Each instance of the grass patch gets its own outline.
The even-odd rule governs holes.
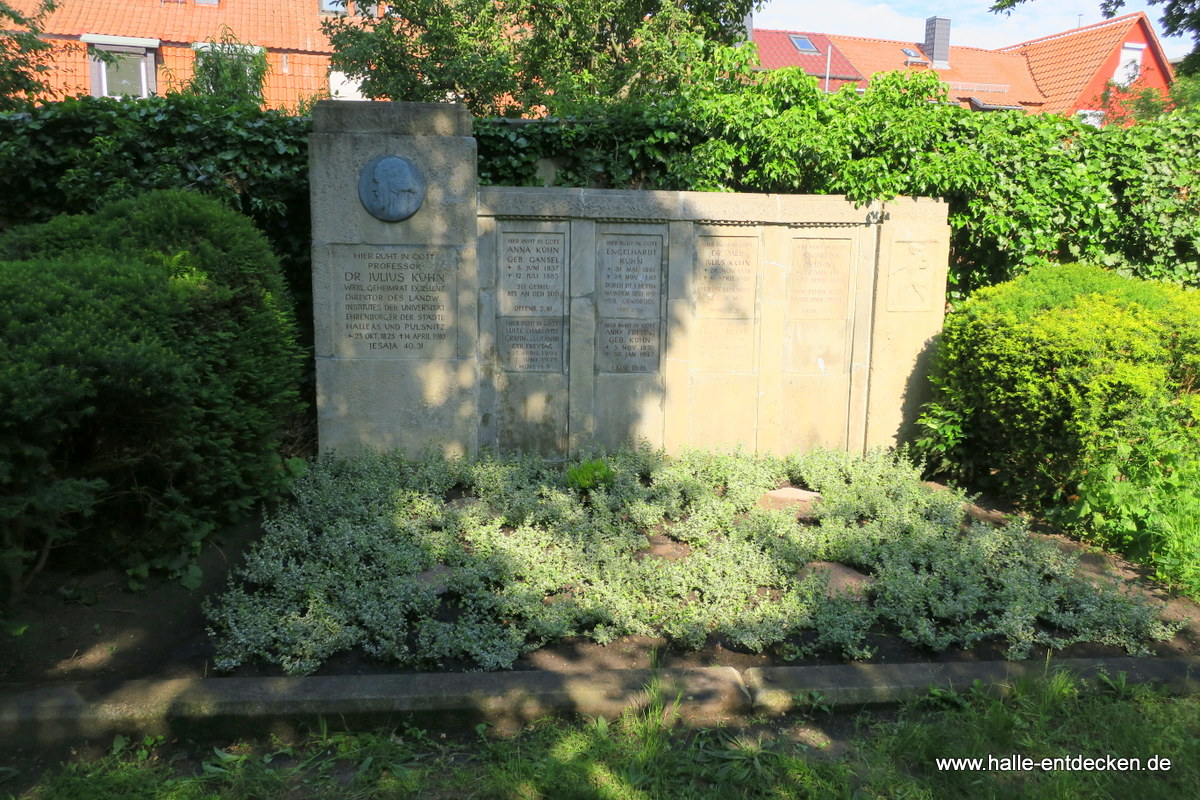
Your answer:
[[[819,757],[787,734],[798,724],[820,727],[823,719],[787,719],[752,729],[714,729],[692,732],[676,728],[672,704],[661,696],[646,709],[613,720],[545,721],[528,726],[514,738],[493,737],[481,725],[477,736],[455,736],[411,728],[371,733],[317,731],[293,745],[274,740],[202,748],[188,743],[117,742],[113,753],[93,761],[78,761],[50,771],[20,796],[32,800],[132,798],[257,798],[493,798],[497,800],[752,798],[952,797],[1035,798],[1197,797],[1200,791],[1200,702],[1194,697],[1174,698],[1147,687],[1125,685],[1122,675],[1091,683],[1059,673],[1009,686],[1000,697],[980,686],[960,694],[941,692],[896,711],[864,716],[843,759]],[[1015,754],[1032,758],[1140,758],[1143,766],[1155,755],[1170,758],[1170,770],[1102,771],[938,770],[937,759],[1007,757]]]
[[[889,796],[923,797],[1055,798],[1200,797],[1200,701],[1195,697],[1169,698],[1145,685],[1128,685],[1123,674],[1107,677],[1091,685],[1060,671],[1044,679],[1019,682],[999,698],[980,685],[963,694],[939,694],[922,704],[907,706],[898,717],[876,727],[855,771],[867,786],[896,788]],[[939,770],[937,759],[982,759],[984,769]],[[1004,768],[998,760],[1014,756],[1029,758],[1038,765],[1030,770]],[[1112,759],[1138,759],[1139,769],[1112,769]],[[1154,757],[1170,759],[1169,769],[1150,769]],[[1085,769],[1079,758],[1096,759],[1104,764],[1097,769]],[[990,755],[1002,769],[988,769]],[[1051,759],[1050,769],[1042,769],[1042,759]],[[1053,759],[1067,759],[1063,765],[1054,765]]]
[[[433,668],[451,662],[487,669],[509,668],[520,655],[563,637],[582,636],[604,643],[623,635],[665,636],[681,649],[697,648],[712,634],[754,652],[770,650],[790,659],[824,652],[848,659],[869,658],[868,632],[883,629],[932,652],[998,638],[1011,658],[1025,658],[1035,645],[1059,649],[1080,641],[1102,642],[1140,653],[1171,634],[1154,609],[1111,586],[1098,588],[1074,576],[1074,560],[1020,527],[963,526],[962,493],[933,491],[920,481],[920,470],[898,455],[876,452],[864,458],[821,450],[787,457],[691,453],[674,460],[644,447],[564,466],[535,459],[418,460],[386,455],[318,459],[293,487],[294,500],[265,521],[266,535],[234,573],[227,591],[207,606],[222,671],[253,661],[277,664],[289,675],[309,674],[335,653],[356,648],[398,666]],[[840,562],[875,577],[863,597],[828,596],[821,573],[800,574],[813,561]],[[755,507],[762,493],[788,483],[821,492],[816,521],[798,520],[793,512]],[[647,555],[648,536],[654,532],[688,545],[687,557],[672,561]]]

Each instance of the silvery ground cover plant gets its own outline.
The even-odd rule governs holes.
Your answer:
[[[699,648],[712,634],[746,649],[797,659],[819,653],[847,659],[869,658],[871,631],[887,632],[932,652],[1001,640],[1009,658],[1027,657],[1035,646],[1059,649],[1077,642],[1109,643],[1138,655],[1174,633],[1151,605],[1113,584],[1098,585],[1074,576],[1075,560],[1014,522],[1003,528],[964,522],[964,493],[931,489],[903,454],[874,452],[864,457],[822,450],[785,457],[693,452],[672,459],[645,446],[563,465],[535,458],[419,459],[377,454],[318,458],[292,488],[293,499],[266,518],[264,537],[231,576],[228,589],[206,605],[222,671],[255,661],[279,665],[287,675],[309,675],[334,654],[356,648],[399,667],[435,668],[449,661],[485,669],[507,669],[522,654],[565,637],[588,637],[602,644],[624,635],[664,636],[679,648]],[[812,519],[797,518],[795,510],[758,508],[762,493],[789,484],[821,492]],[[874,577],[860,592],[827,593],[827,573],[802,568],[815,561],[839,562]],[[652,533],[686,545],[686,556],[672,561],[646,554]]]

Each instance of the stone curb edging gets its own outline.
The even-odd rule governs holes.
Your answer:
[[[714,724],[751,709],[751,698],[739,673],[730,666],[685,670],[617,670],[580,675],[536,671],[497,673],[427,673],[369,676],[330,676],[295,678],[194,678],[80,683],[41,688],[16,694],[0,695],[0,739],[42,744],[131,733],[165,734],[223,732],[258,734],[291,730],[294,722],[321,717],[374,726],[411,717],[448,724],[487,722],[500,729],[515,731],[526,723],[557,713],[570,712],[613,718],[628,708],[645,707],[651,699],[648,687],[657,686],[665,704],[677,700],[686,715],[694,715],[699,724]]]
[[[776,715],[818,704],[829,707],[895,703],[924,696],[932,687],[962,690],[979,681],[994,687],[1060,667],[1085,676],[1103,672],[1115,679],[1124,672],[1126,684],[1157,683],[1176,693],[1200,692],[1200,657],[1170,658],[1066,659],[1044,662],[1006,662],[886,664],[751,668],[742,673],[731,667],[649,670],[619,670],[580,675],[546,672],[421,674],[292,678],[197,678],[78,683],[0,695],[0,740],[31,746],[125,734],[248,735],[292,731],[295,723],[323,717],[360,725],[396,724],[406,716],[443,724],[487,722],[503,732],[513,732],[526,723],[556,713],[569,712],[611,718],[628,709],[645,708],[653,697],[648,687],[658,687],[656,695],[668,707],[675,703],[685,724],[696,726],[714,725],[742,715]]]
[[[1023,678],[1035,678],[1062,668],[1086,678],[1104,674],[1117,681],[1124,672],[1124,682],[1129,685],[1148,683],[1163,685],[1170,693],[1200,693],[1200,657],[1161,658],[1127,658],[1106,659],[1058,659],[1047,661],[1008,662],[1004,661],[894,664],[854,664],[812,667],[772,667],[747,669],[742,675],[752,696],[754,712],[771,715],[805,708],[817,703],[830,707],[895,703],[922,697],[934,687],[949,690],[965,690],[979,681],[995,690]]]

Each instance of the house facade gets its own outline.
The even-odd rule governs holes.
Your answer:
[[[946,86],[951,100],[979,111],[1007,110],[1075,115],[1095,124],[1103,122],[1102,96],[1111,83],[1131,91],[1150,87],[1167,91],[1174,73],[1145,13],[1136,13],[995,50],[951,45],[950,19],[929,17],[921,41],[903,41],[759,29],[752,30],[764,69],[797,66],[816,78],[821,87],[833,92],[847,83],[863,89],[873,74],[889,71],[934,71]]]
[[[45,37],[56,44],[55,68],[50,74],[54,95],[150,96],[184,85],[191,77],[198,52],[227,33],[244,44],[265,50],[268,70],[263,91],[267,107],[293,107],[317,97],[361,99],[355,84],[330,68],[331,48],[320,22],[337,14],[375,15],[379,6],[369,0],[63,0],[43,22]],[[1110,81],[1131,89],[1168,88],[1174,74],[1146,15],[1137,13],[995,50],[951,45],[950,19],[931,16],[919,42],[752,28],[763,68],[799,67],[816,78],[824,91],[836,91],[848,83],[862,89],[874,73],[897,70],[935,70],[955,102],[980,111],[1016,109],[1027,112],[1078,115],[1098,125],[1102,120],[1101,97]],[[39,0],[9,0],[20,11],[32,13]]]
[[[1082,116],[1097,123],[1101,114],[1100,99],[1110,81],[1120,89],[1133,90],[1149,88],[1167,91],[1174,77],[1173,69],[1145,13],[1138,13],[1116,18],[1053,36],[1044,37],[1008,47],[1002,51],[1024,57],[1047,100],[1044,111]]]
[[[375,13],[375,3],[356,4],[355,0],[135,0],[61,0],[57,9],[43,20],[44,37],[55,44],[54,69],[49,74],[55,97],[81,95],[146,97],[184,84],[191,78],[198,51],[229,33],[241,43],[265,50],[268,70],[264,85],[264,102],[269,107],[295,107],[316,97],[358,98],[354,85],[329,69],[332,50],[320,24],[332,15],[350,13]],[[37,0],[8,0],[25,14],[35,11]],[[99,53],[108,53],[108,59],[97,59]]]

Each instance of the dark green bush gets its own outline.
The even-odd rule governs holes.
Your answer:
[[[12,590],[41,559],[40,550],[73,539],[75,556],[128,566],[144,564],[181,570],[212,526],[242,516],[280,483],[279,439],[288,418],[297,411],[300,350],[275,256],[250,221],[198,193],[159,192],[114,204],[97,215],[60,218],[0,236],[0,325],[3,331],[0,370],[0,510],[5,528],[4,552],[6,580]]]
[[[213,96],[174,94],[162,98],[73,98],[32,108],[25,114],[0,116],[0,225],[43,222],[57,215],[97,212],[115,201],[156,189],[187,189],[213,195],[229,207],[250,217],[266,235],[281,259],[290,291],[299,303],[306,303],[310,290],[307,137],[311,130],[310,119]]]
[[[1166,407],[1192,389],[1200,364],[1200,302],[1194,294],[1166,284],[1123,277],[1096,267],[1076,265],[1040,268],[1019,279],[978,291],[959,311],[948,318],[937,349],[933,374],[934,396],[920,422],[925,431],[918,446],[946,471],[977,486],[1037,505],[1054,501],[1072,490],[1092,448],[1104,433],[1121,428],[1136,412]]]
[[[1025,503],[1100,543],[1154,564],[1163,578],[1200,592],[1200,503],[1194,493],[1200,477],[1200,294],[1163,283],[1123,277],[1096,267],[1075,265],[1037,269],[1018,280],[981,290],[948,319],[936,353],[933,377],[934,395],[918,423],[925,431],[916,444],[934,466],[975,486]]]

